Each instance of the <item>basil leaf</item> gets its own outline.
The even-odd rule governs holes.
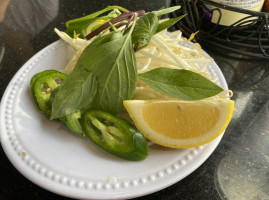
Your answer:
[[[99,60],[97,60],[95,59],[99,58],[98,59],[100,58],[97,56],[93,56],[89,57],[91,53],[92,54],[100,54],[96,52],[98,48],[99,50],[102,45],[106,45],[110,42],[122,36],[121,32],[116,34],[112,33],[113,34],[109,34],[101,36],[97,36],[97,38],[92,41],[85,49],[80,56],[75,66],[74,70],[78,70],[84,67],[86,64],[87,62],[87,65],[91,65]],[[101,48],[101,51],[105,50]],[[104,48],[106,48],[105,46]]]
[[[166,29],[170,27],[176,23],[184,17],[187,15],[185,14],[186,15],[182,15],[176,18],[173,18],[163,22],[159,24],[157,29],[155,33],[157,33],[161,32],[161,31]]]
[[[157,16],[159,17],[159,16],[173,12],[176,10],[180,9],[182,7],[180,6],[172,6],[174,7],[170,7],[168,8],[162,9],[155,11],[151,12],[153,13]]]
[[[85,69],[94,73],[96,78],[98,82],[97,92],[91,107],[103,109],[103,110],[108,112],[117,113],[123,109],[123,100],[130,99],[133,95],[136,87],[137,77],[137,68],[135,56],[132,46],[131,34],[132,30],[128,34],[124,35],[120,32],[111,32],[110,34],[99,37],[94,40],[83,52],[78,61],[76,65],[75,70],[80,69]]]
[[[218,94],[223,91],[223,89],[208,79],[197,73],[187,70],[181,70],[165,68],[158,68],[138,75],[140,79],[152,88],[157,91],[168,96],[184,100],[197,100],[210,97]]]
[[[97,89],[97,82],[93,73],[89,72],[85,70],[79,70],[71,72],[58,88],[58,90],[52,102],[52,110],[51,119],[62,117],[69,114],[73,113],[78,110],[88,107],[92,101],[96,93]]]
[[[157,29],[158,25],[158,17],[153,13],[149,13],[139,19],[136,24],[134,30],[132,34],[132,38],[133,44],[135,49],[141,49],[141,47],[143,47],[147,46],[150,42],[151,38],[155,33]]]
[[[79,18],[67,21],[66,24],[67,29],[66,30],[65,32],[72,38],[75,30],[76,34],[80,34],[79,36],[80,38],[84,38],[83,31],[87,29],[87,27],[98,19],[97,17],[106,12],[110,10],[117,9],[118,9],[124,12],[128,12],[129,11],[124,8],[119,6],[109,6],[106,8],[101,10],[86,16]],[[114,16],[109,16],[109,15],[107,16],[111,18],[116,17]]]

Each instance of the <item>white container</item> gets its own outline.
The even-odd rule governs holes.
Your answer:
[[[226,5],[249,10],[256,11],[260,12],[262,8],[264,3],[264,0],[212,0],[212,1]],[[249,16],[249,15],[231,11],[229,10],[224,9],[220,9],[222,13],[222,15],[221,19],[219,23],[220,25],[229,26],[241,19],[245,17]],[[220,15],[218,11],[214,11],[214,12],[208,15],[207,18],[213,23],[217,23],[218,20]],[[211,10],[212,9],[216,7],[207,4],[206,7]],[[255,19],[255,17],[254,17],[250,19]]]

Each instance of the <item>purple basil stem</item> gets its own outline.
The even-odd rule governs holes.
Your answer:
[[[132,18],[131,19],[128,23],[129,24],[133,18],[134,14],[137,13],[138,17],[145,15],[145,11],[143,10],[141,10],[141,11],[125,13],[123,13],[117,17],[112,19],[101,26],[92,32],[88,34],[85,38],[88,40],[89,40],[100,33],[101,32],[111,26],[109,25],[111,24],[115,24],[124,20],[128,19]]]
[[[130,23],[134,18],[134,15],[132,15],[128,20],[128,22],[124,30],[125,32],[128,28]]]

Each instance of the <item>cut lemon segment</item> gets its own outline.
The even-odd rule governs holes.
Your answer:
[[[160,145],[173,148],[187,148],[200,146],[213,140],[219,136],[227,127],[232,117],[234,106],[234,101],[226,99],[204,99],[206,100],[193,101],[171,100],[127,100],[123,102],[126,109],[139,131],[147,138],[153,142]]]

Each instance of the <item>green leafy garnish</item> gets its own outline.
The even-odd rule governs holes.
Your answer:
[[[91,52],[91,44],[84,50],[82,59],[79,59],[77,66],[81,68],[86,69],[91,72],[94,73],[98,82],[97,92],[93,102],[92,107],[96,108],[100,108],[104,110],[109,112],[116,113],[122,110],[123,106],[122,104],[123,100],[129,99],[132,97],[136,87],[137,77],[137,68],[135,55],[132,47],[131,36],[131,31],[128,35],[123,35],[119,32],[113,32],[108,36],[103,36],[106,38],[111,38],[111,40],[105,43],[99,45],[98,47],[94,44],[92,45],[96,46],[95,50]],[[98,40],[107,41],[101,37],[96,39],[99,44]],[[87,57],[84,61],[81,60]]]
[[[52,113],[51,118],[57,118],[65,114],[71,113],[76,109],[80,109],[85,108],[86,104],[76,101],[74,97],[78,94],[83,95],[76,98],[84,99],[88,98],[87,108],[98,108],[113,113],[117,113],[123,109],[123,100],[132,98],[136,87],[137,79],[137,67],[136,60],[132,44],[132,40],[131,36],[136,22],[136,15],[130,30],[125,34],[121,32],[112,32],[107,35],[102,35],[98,37],[84,49],[83,53],[79,58],[74,70],[63,83],[56,94],[52,104]],[[88,78],[92,76],[94,77],[94,85],[89,85],[90,89],[83,93],[81,91],[85,85],[74,84],[77,86],[72,85],[78,77],[80,81],[79,83],[86,83]],[[75,75],[81,73],[83,74],[80,78]],[[68,95],[71,91],[73,95]],[[61,95],[66,94],[66,98]]]
[[[93,99],[97,91],[97,82],[94,74],[85,70],[77,70],[68,75],[66,79],[65,79],[57,90],[57,91],[52,102],[52,108],[51,119],[59,118],[64,116],[75,112],[80,109],[87,108]]]
[[[132,37],[132,39],[134,46],[135,49],[139,49],[146,46],[150,43],[151,37],[155,34],[158,27],[158,16],[153,13],[149,13],[142,17],[138,20],[133,32]]]
[[[159,24],[157,29],[155,33],[155,34],[160,32],[172,26],[180,20],[186,16],[186,13],[185,15],[179,16],[180,17],[170,19]]]
[[[158,15],[158,17],[166,14],[171,13],[181,8],[181,6],[172,6],[174,7],[165,8],[155,11],[151,12],[154,13],[157,17]]]
[[[208,79],[197,73],[187,70],[183,70],[164,68],[161,67],[138,75],[140,79],[152,88],[157,91],[168,96],[184,100],[197,100],[214,96],[218,94],[223,91],[223,89]]]

